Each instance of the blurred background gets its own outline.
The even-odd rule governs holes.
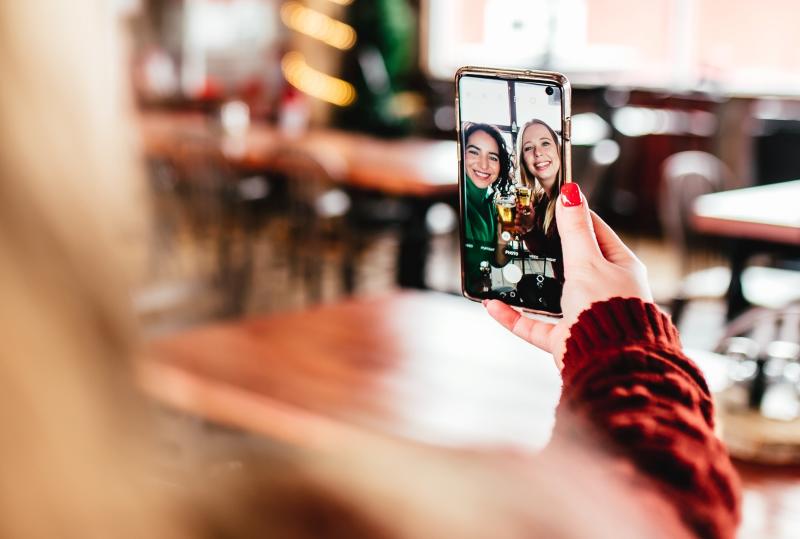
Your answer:
[[[573,83],[574,173],[594,210],[615,226],[648,267],[657,302],[672,310],[688,344],[712,350],[726,331],[726,322],[753,305],[774,308],[788,306],[800,290],[798,196],[757,191],[759,198],[706,199],[699,211],[698,196],[755,186],[795,186],[800,174],[800,38],[793,23],[795,3],[788,0],[652,0],[133,0],[117,0],[120,22],[130,29],[131,68],[154,205],[154,225],[146,275],[134,298],[148,334],[156,335],[211,320],[295,309],[348,297],[410,287],[459,294],[458,207],[453,74],[461,64],[563,71]]]
[[[550,440],[563,382],[552,357],[493,322],[480,304],[461,298],[458,228],[458,175],[453,75],[464,64],[564,71],[573,83],[573,171],[587,199],[646,263],[656,299],[679,325],[686,354],[700,366],[717,403],[715,424],[743,480],[743,538],[800,538],[800,79],[794,1],[649,0],[96,0],[89,2],[7,2],[0,5],[0,63],[5,79],[0,88],[0,295],[3,299],[0,404],[3,422],[0,535],[13,537],[98,536],[176,537],[181,533],[219,537],[284,536],[342,536],[510,536],[521,530],[610,531],[635,533],[630,511],[581,511],[581,518],[564,518],[578,491],[613,498],[615,479],[585,455],[555,448],[563,463],[527,471],[530,456]],[[679,492],[695,474],[682,458],[660,460],[638,443],[641,471],[671,474],[666,492]],[[642,518],[661,529],[668,511],[647,495]],[[722,486],[727,460],[706,461],[706,474]],[[687,419],[709,413],[705,400],[693,401]],[[574,441],[601,451],[605,442],[580,435]],[[613,439],[626,444],[630,431],[620,422]],[[509,105],[507,92],[482,97]],[[565,442],[579,431],[561,426]]]

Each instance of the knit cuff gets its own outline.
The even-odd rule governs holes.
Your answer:
[[[582,312],[570,329],[570,335],[566,343],[566,352],[564,358],[564,376],[570,375],[570,371],[581,368],[582,364],[588,362],[601,351],[609,349],[619,349],[634,344],[641,346],[651,344],[664,347],[681,349],[678,332],[668,316],[660,311],[655,304],[645,302],[640,299],[615,297],[610,300],[594,303],[586,310]]]

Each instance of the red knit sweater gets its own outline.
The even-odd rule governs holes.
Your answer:
[[[613,457],[634,463],[635,474],[649,477],[662,498],[675,509],[686,528],[700,537],[722,538],[733,537],[739,520],[740,495],[738,478],[723,445],[714,434],[713,406],[709,390],[699,369],[682,352],[677,330],[668,318],[655,305],[635,299],[614,298],[594,305],[580,315],[567,342],[563,373],[563,390],[552,442],[585,437],[585,430],[576,426],[575,418],[608,443]],[[636,482],[635,478],[622,478],[630,482]]]

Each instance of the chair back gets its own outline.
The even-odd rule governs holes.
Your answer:
[[[237,174],[222,150],[220,138],[209,134],[181,133],[169,155],[150,161],[150,168],[156,226],[149,281],[136,295],[135,303],[146,331],[155,333],[239,313],[248,275],[237,270],[249,261],[233,260],[233,255],[245,250],[234,248],[233,242],[239,241],[233,232],[240,212],[234,198]]]
[[[191,135],[182,137],[177,143],[177,148],[171,162],[175,170],[178,190],[184,200],[188,219],[193,229],[194,235],[202,239],[218,235],[228,195],[228,191],[233,184],[235,174],[221,150],[220,142],[216,137]]]
[[[690,222],[691,213],[694,202],[701,195],[720,191],[732,175],[724,163],[712,154],[700,151],[683,151],[666,158],[662,166],[662,179],[659,206],[660,221],[667,240],[677,251],[686,272],[691,249],[701,246],[707,246],[707,242],[700,236],[693,232]]]
[[[335,153],[294,146],[278,149],[269,159],[271,169],[286,182],[286,215],[288,223],[287,234],[282,250],[288,259],[290,274],[294,277],[301,277],[306,299],[313,303],[321,300],[323,274],[332,257],[343,259],[347,244],[352,239],[347,219],[352,207],[352,200],[342,180],[346,165]]]

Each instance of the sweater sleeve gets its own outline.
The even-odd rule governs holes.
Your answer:
[[[666,503],[673,506],[686,527],[700,537],[733,537],[738,523],[740,499],[738,477],[723,445],[714,434],[713,407],[710,392],[700,371],[682,352],[677,331],[669,319],[655,305],[636,299],[615,298],[593,305],[581,314],[571,329],[564,358],[562,397],[558,407],[553,442],[583,436],[577,424],[589,425],[607,443],[613,456],[631,463],[636,472],[649,478]]]

